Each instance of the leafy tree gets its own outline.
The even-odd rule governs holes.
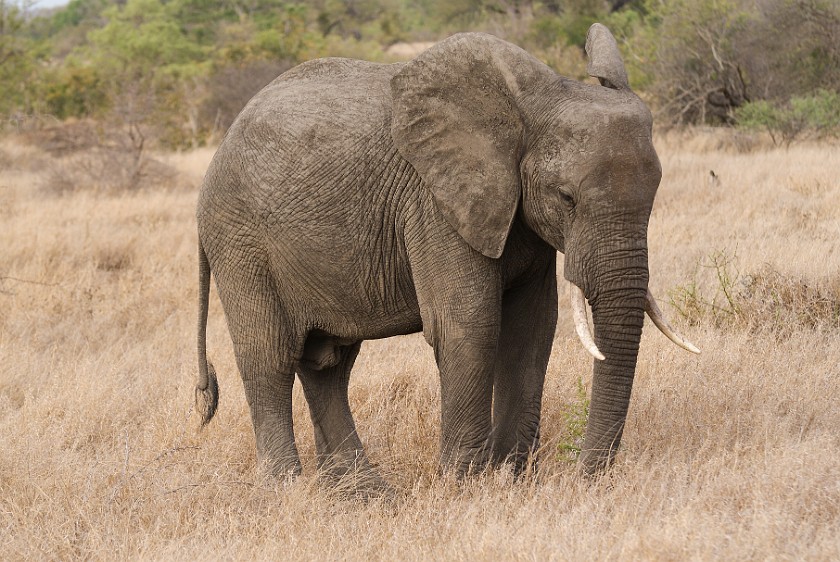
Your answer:
[[[755,101],[768,100],[775,106],[784,105],[793,97],[806,97],[819,88],[840,92],[840,3],[830,0],[647,0],[642,4],[631,2],[631,8],[612,13],[606,21],[616,35],[624,54],[632,84],[646,95],[656,109],[659,121],[672,124],[735,124],[738,108]]]
[[[608,12],[607,2],[592,2],[578,1],[576,2],[556,2],[544,13],[538,11],[531,26],[531,37],[540,47],[547,48],[558,43],[577,46],[583,49],[589,27],[593,22],[603,20]]]
[[[56,117],[60,118],[92,116],[105,106],[107,100],[102,88],[102,80],[100,75],[94,68],[81,66],[69,66],[57,71],[54,75],[50,76],[43,88],[43,98],[48,112]]]
[[[0,92],[4,92],[0,99],[0,113],[8,115],[12,111],[17,109],[30,112],[35,102],[32,98],[31,80],[36,70],[37,53],[35,53],[33,43],[25,34],[25,14],[26,4],[22,8],[7,0],[0,0]]]
[[[125,5],[108,8],[102,15],[108,20],[106,25],[88,34],[88,46],[78,52],[99,75],[101,83],[110,103],[110,115],[129,130],[140,144],[145,140],[143,126],[153,123],[164,124],[171,129],[175,123],[180,122],[182,131],[188,131],[183,136],[197,135],[196,117],[200,103],[193,98],[201,96],[200,79],[208,70],[204,49],[190,40],[172,17],[169,8],[158,0],[129,0]],[[189,142],[196,142],[195,137]]]
[[[820,88],[840,91],[840,3],[836,0],[775,0],[762,6],[762,16],[766,23],[756,45],[765,62],[766,80],[757,72],[755,77],[759,91],[767,92],[766,97],[779,100],[808,93]]]
[[[110,4],[105,0],[71,0],[64,8],[56,12],[50,19],[50,33],[55,34],[67,28],[76,27],[89,22],[102,24],[102,12]]]
[[[146,77],[168,72],[172,67],[201,60],[203,50],[188,39],[176,22],[171,18],[165,5],[158,0],[129,0],[123,7],[113,6],[103,13],[109,22],[103,27],[88,34],[90,61],[105,74],[117,80],[141,81]]]
[[[663,112],[670,121],[677,123],[733,122],[733,111],[749,100],[747,80],[739,53],[740,43],[752,23],[751,15],[735,0],[673,0],[666,2],[650,2],[648,8],[649,14],[647,20],[651,25],[646,32],[646,39],[654,43],[653,71],[656,77],[650,87]]]
[[[804,131],[828,131],[830,94],[840,92],[840,2],[833,0],[310,0],[71,0],[63,9],[33,17],[10,0],[0,0],[0,108],[0,113],[48,111],[60,118],[91,116],[115,120],[130,128],[157,127],[171,144],[194,144],[225,127],[251,94],[287,66],[315,57],[338,55],[383,61],[385,48],[396,41],[432,41],[457,31],[488,31],[519,44],[562,74],[584,79],[583,46],[592,21],[605,22],[615,34],[625,59],[631,84],[652,105],[660,123],[770,124],[779,139],[782,121],[804,123]]]

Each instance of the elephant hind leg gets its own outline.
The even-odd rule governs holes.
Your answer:
[[[292,325],[285,320],[282,307],[272,282],[267,276],[253,273],[253,268],[223,268],[216,276],[219,293],[226,315],[238,367],[241,374],[254,428],[258,465],[269,474],[279,476],[298,475],[302,470],[295,442],[292,414],[292,390],[294,382],[295,359],[303,345],[302,338],[296,338]]]
[[[364,496],[379,495],[389,492],[390,488],[369,463],[358,435],[349,405],[348,390],[350,373],[361,346],[361,342],[343,343],[330,348],[329,355],[332,359],[324,366],[305,360],[301,361],[298,372],[308,404],[314,429],[318,464],[320,469],[327,479],[340,486],[348,485],[354,493]],[[320,341],[318,346],[309,347],[312,357],[322,357],[323,345]]]

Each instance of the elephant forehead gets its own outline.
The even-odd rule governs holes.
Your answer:
[[[570,160],[579,160],[588,156],[602,158],[616,150],[623,149],[646,152],[652,148],[652,118],[650,113],[641,101],[619,97],[614,104],[588,101],[570,104],[555,112],[550,118],[547,126],[540,127],[542,134],[530,139],[531,147],[548,163],[554,162],[562,164]]]
[[[622,128],[604,127],[603,130],[590,129],[568,130],[559,129],[535,146],[531,156],[533,163],[539,168],[541,173],[569,178],[588,176],[593,170],[606,168],[636,170],[644,168],[654,171],[659,169],[658,159],[649,132]]]
[[[633,136],[644,133],[650,136],[652,125],[652,115],[646,105],[632,92],[619,92],[603,87],[584,84],[582,90],[575,92],[575,100],[565,106],[563,113],[559,118],[569,123],[572,129],[587,132],[589,137],[617,136]]]
[[[640,138],[646,138],[649,142],[652,137],[652,118],[648,110],[642,103],[636,104],[619,105],[611,107],[595,107],[590,120],[582,125],[590,134],[590,140],[600,143],[607,139],[612,140],[615,144],[628,142]]]

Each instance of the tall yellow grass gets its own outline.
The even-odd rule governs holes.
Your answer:
[[[516,480],[503,469],[459,483],[436,476],[439,389],[431,352],[419,335],[365,343],[351,382],[351,403],[370,456],[399,491],[395,501],[362,503],[321,487],[314,472],[312,431],[302,393],[295,388],[295,420],[305,474],[291,483],[263,479],[255,472],[254,439],[219,300],[212,294],[208,348],[220,374],[221,404],[215,420],[201,433],[191,408],[195,375],[196,239],[193,212],[197,186],[211,151],[168,158],[182,172],[181,187],[122,193],[82,190],[57,196],[43,189],[45,154],[7,139],[0,147],[0,521],[0,556],[4,559],[348,559],[513,559],[544,560],[637,559],[840,560],[840,331],[828,316],[817,326],[798,324],[781,331],[735,323],[685,322],[667,304],[667,295],[692,280],[711,295],[717,282],[701,264],[715,251],[728,251],[743,278],[768,266],[788,277],[833,288],[840,275],[840,148],[824,144],[743,152],[718,134],[659,136],[664,176],[650,225],[651,284],[682,331],[704,351],[699,357],[678,350],[652,328],[645,331],[623,449],[614,468],[601,480],[583,480],[559,452],[580,377],[587,384],[592,361],[575,340],[564,295],[544,396],[543,449],[537,476]]]

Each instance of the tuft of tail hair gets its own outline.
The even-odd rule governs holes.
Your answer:
[[[196,409],[201,417],[201,423],[202,427],[208,423],[213,418],[218,406],[219,391],[216,373],[213,364],[207,360],[207,370],[206,387],[202,389],[200,385],[195,386],[195,403]]]

